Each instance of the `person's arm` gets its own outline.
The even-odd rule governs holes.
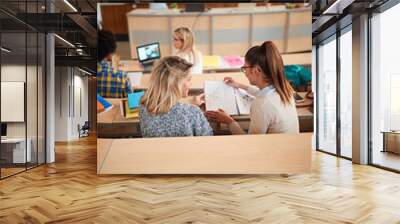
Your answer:
[[[242,129],[238,123],[239,122],[233,121],[235,122],[230,122],[232,123],[228,124],[228,127],[230,131],[233,135],[242,135],[247,133]]]
[[[194,132],[194,136],[211,136],[213,135],[213,131],[208,121],[205,117],[201,110],[197,107],[195,109],[195,113],[194,115],[195,117],[193,125],[195,126],[193,128]]]
[[[251,95],[256,96],[258,94],[259,90],[257,87],[251,85],[247,85],[240,83],[236,82],[233,78],[229,77],[225,77],[224,80],[224,81],[226,84],[235,88],[239,88],[244,90]]]

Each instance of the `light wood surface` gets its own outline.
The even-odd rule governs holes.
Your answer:
[[[131,53],[131,58],[138,58],[135,50],[136,46],[152,42],[160,42],[161,55],[169,55],[173,53],[173,44],[171,39],[173,32],[177,27],[186,26],[191,27],[196,36],[196,45],[203,54],[208,55],[221,55],[244,54],[252,46],[259,42],[269,40],[277,42],[277,46],[281,52],[311,51],[311,22],[310,18],[311,14],[311,7],[307,7],[292,9],[270,9],[263,7],[254,7],[250,8],[236,8],[214,9],[206,12],[198,13],[189,13],[176,10],[148,11],[150,10],[134,10],[127,15]],[[298,38],[308,38],[308,42],[298,42]],[[295,19],[290,19],[293,14]]]
[[[283,54],[282,53],[282,57],[284,64],[285,65],[303,65],[310,66],[311,64],[311,52],[307,52],[305,53]],[[143,72],[144,70],[143,66],[140,64],[138,60],[125,60],[121,62],[120,70],[127,72]],[[203,71],[204,73],[213,72],[240,72],[240,67],[229,67],[224,66],[220,67],[203,67]],[[247,52],[240,52],[241,54],[245,54]],[[234,52],[233,55],[238,53],[239,52]]]
[[[394,224],[399,223],[400,215],[400,175],[369,166],[353,164],[349,161],[318,152],[312,151],[312,173],[286,176],[274,175],[96,175],[96,138],[83,138],[78,141],[55,145],[56,163],[44,165],[24,173],[0,181],[0,222],[5,224],[18,223],[139,223],[147,224],[166,223],[227,223],[231,224],[248,223],[349,223]]]
[[[203,90],[205,81],[213,81],[222,80],[226,77],[231,77],[235,79],[238,82],[249,85],[249,82],[244,73],[236,72],[232,73],[206,73],[198,75],[192,75],[190,90],[192,91],[196,91]],[[152,75],[145,75],[147,74],[143,75],[141,81],[141,85],[133,88],[141,90],[145,90],[148,88],[149,84],[150,76]]]
[[[99,174],[269,174],[292,173],[300,173],[309,172],[311,163],[311,133],[305,134],[284,134],[221,136],[191,137],[154,138],[132,139],[98,139],[98,148],[104,157],[98,155],[98,160],[102,161],[98,171]]]

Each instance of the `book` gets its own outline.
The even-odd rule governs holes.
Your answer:
[[[103,112],[105,109],[103,105],[104,104],[101,104],[98,100],[97,102],[97,113]]]
[[[220,67],[221,65],[221,60],[220,56],[210,55],[204,55],[203,58],[203,67]]]
[[[252,101],[255,97],[247,93],[246,91],[234,88],[226,84],[222,81],[204,81],[204,89],[206,109],[208,111],[214,111],[219,109],[223,110],[230,115],[245,115],[250,114],[250,109]]]
[[[120,102],[120,108],[121,116],[127,118],[135,118],[139,117],[139,108],[135,108],[133,109],[129,108],[127,99],[122,99]]]
[[[98,93],[97,95],[97,111],[98,113],[110,110],[111,109],[113,105],[101,96]]]
[[[139,108],[136,108],[132,109],[128,107],[128,101],[125,101],[125,117],[128,118],[135,118],[139,117]]]
[[[139,106],[141,97],[144,95],[144,91],[139,91],[141,92],[136,92],[128,94],[128,99],[127,97],[128,103],[128,105],[130,109],[138,108]]]

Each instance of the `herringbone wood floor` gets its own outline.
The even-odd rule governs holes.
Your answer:
[[[353,165],[348,161],[317,152],[313,153],[313,170],[311,174],[285,177],[277,175],[251,176],[96,176],[96,139],[90,138],[68,144],[57,144],[56,163],[40,167],[7,179],[0,181],[0,223],[178,223],[374,223],[400,223],[400,175],[372,167]]]

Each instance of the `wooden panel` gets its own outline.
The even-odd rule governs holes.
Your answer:
[[[243,32],[248,32],[249,27],[250,23],[250,16],[248,15],[225,15],[223,16],[214,16],[214,18],[213,29],[218,30],[223,29],[221,30],[228,29],[243,29]]]
[[[282,54],[282,58],[285,65],[299,64],[300,65],[311,65],[311,53],[301,53],[297,54]]]
[[[108,30],[115,34],[119,35],[124,34],[128,34],[128,28],[127,24],[126,13],[132,10],[132,5],[130,4],[126,4],[124,5],[103,5],[101,8],[103,29]]]
[[[312,41],[311,32],[309,37],[297,38],[292,38],[288,40],[288,43],[287,52],[307,51],[311,51],[312,47]]]
[[[92,132],[96,132],[97,126],[97,100],[96,96],[97,90],[97,81],[96,77],[89,77],[88,82],[88,99],[89,105],[88,109],[89,113],[89,117],[90,131]]]
[[[289,24],[292,25],[299,25],[310,24],[311,26],[312,18],[311,8],[309,11],[297,12],[292,12],[290,15],[290,20]]]
[[[128,23],[134,33],[136,31],[134,30],[147,31],[167,31],[168,29],[168,17],[166,16],[153,16],[155,17],[147,16],[134,16],[132,17],[128,17]]]
[[[229,55],[243,55],[243,57],[249,48],[249,43],[246,41],[243,42],[235,43],[223,43],[215,45],[214,44],[213,54],[216,55],[226,56]]]
[[[239,82],[245,84],[249,84],[249,82],[245,75],[246,74],[236,72],[234,73],[207,73],[199,75],[196,75],[192,76],[190,90],[202,90],[204,85],[204,81],[209,80],[223,80],[225,76],[226,77],[228,76],[232,77]],[[136,89],[147,89],[149,84],[150,76],[151,75],[143,75],[141,81],[141,85],[136,87]]]
[[[276,46],[277,46],[278,50],[282,53],[284,50],[284,40],[267,40],[267,39],[263,41],[259,41],[253,42],[253,45],[252,46],[260,45],[265,41],[273,41]]]
[[[100,170],[98,174],[270,174],[293,173],[302,173],[309,172],[311,168],[311,134],[272,134],[270,135],[254,135],[222,136],[192,137],[156,138],[134,139],[117,139],[113,140],[112,144]],[[98,146],[104,147],[109,140],[98,139]]]
[[[253,15],[253,24],[255,28],[260,27],[282,27],[285,25],[285,21],[287,16],[287,13],[272,13],[270,14],[257,14]]]
[[[193,30],[209,30],[210,20],[210,18],[205,16],[173,16],[175,17],[171,17],[171,25],[172,31],[179,27],[188,27],[192,29]]]

